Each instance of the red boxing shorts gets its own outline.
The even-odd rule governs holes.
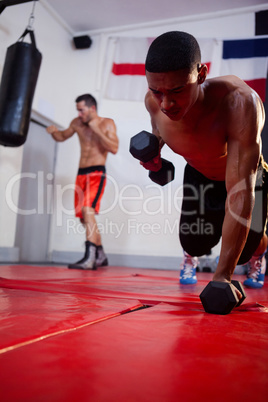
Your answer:
[[[104,192],[105,187],[106,183],[106,173],[105,166],[92,166],[85,168],[79,168],[76,180],[75,189],[75,216],[82,219],[83,217],[82,212],[82,208],[85,206],[90,207],[94,209],[96,214],[98,214],[100,206],[101,199]]]

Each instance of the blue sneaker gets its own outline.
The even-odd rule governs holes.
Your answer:
[[[188,254],[184,251],[184,257],[180,265],[180,284],[193,284],[197,283],[196,270],[196,268],[198,264],[198,259],[197,257],[193,257]]]
[[[263,286],[266,269],[266,262],[265,253],[259,256],[252,256],[252,257],[248,263],[248,269],[247,278],[244,282],[243,284],[248,287],[255,288],[260,288]]]

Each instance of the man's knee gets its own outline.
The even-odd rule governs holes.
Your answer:
[[[204,255],[209,254],[211,249],[219,242],[221,235],[221,227],[218,228],[212,225],[211,221],[207,221],[198,218],[197,220],[188,222],[182,219],[181,218],[180,225],[179,236],[181,244],[183,248],[189,255],[194,256],[200,256]]]
[[[191,244],[181,244],[184,251],[188,253],[191,256],[199,257],[205,255],[210,254],[211,250],[211,248],[209,247],[198,247],[194,246]]]
[[[85,206],[83,207],[82,208],[82,213],[84,222],[85,220],[86,222],[87,218],[91,218],[90,217],[95,215],[95,209],[91,207]]]
[[[221,238],[217,238],[204,235],[202,236],[197,236],[193,235],[189,236],[185,236],[180,233],[179,237],[181,245],[184,251],[186,251],[189,255],[194,256],[201,257],[199,256],[210,254],[212,248],[216,246]]]

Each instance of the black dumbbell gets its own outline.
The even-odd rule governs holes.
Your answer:
[[[246,294],[243,286],[240,282],[236,280],[232,280],[231,283],[241,292],[242,296],[242,298],[240,299],[235,307],[239,307],[246,298]]]
[[[133,157],[139,160],[144,163],[148,162],[154,158],[159,154],[159,142],[156,136],[146,131],[142,131],[131,138],[130,142],[130,146],[129,150]],[[173,164],[165,159],[161,158],[162,167],[157,171],[149,171],[149,176],[152,181],[162,186],[163,186],[173,180],[175,175],[175,169]]]
[[[246,296],[244,289],[242,285],[239,281],[233,280],[232,279],[231,283],[225,282],[211,281],[203,290],[199,296],[205,311],[208,313],[216,314],[225,315],[230,313],[234,307],[238,307],[245,300]],[[236,287],[242,294],[242,298],[239,300],[237,296],[233,287]]]

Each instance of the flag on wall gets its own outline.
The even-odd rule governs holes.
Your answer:
[[[122,37],[115,39],[115,48],[113,54],[113,59],[111,69],[108,80],[107,87],[105,92],[106,98],[110,99],[119,100],[138,101],[142,102],[148,89],[145,73],[145,61],[148,49],[154,38],[136,38]],[[203,62],[207,64],[209,69],[209,74],[219,70],[216,62],[216,58],[214,54],[217,49],[218,43],[215,39],[201,39],[199,42],[203,56]],[[214,63],[212,61],[214,55]]]
[[[265,99],[265,89],[267,73],[268,57],[268,38],[256,38],[258,39],[234,40],[198,39],[201,50],[202,58],[202,63],[207,64],[208,68],[208,78],[215,77],[221,75],[236,75],[244,80],[257,91],[263,100]],[[136,38],[122,37],[115,39],[115,47],[106,89],[105,94],[106,98],[110,99],[119,100],[138,101],[142,102],[147,91],[147,84],[144,65],[147,52],[153,38]]]
[[[263,102],[265,101],[265,94],[267,74],[268,64],[268,38],[257,38],[259,39],[229,40],[223,41],[223,49],[220,75],[236,75],[242,79],[259,94]]]
[[[136,38],[123,37],[115,39],[115,47],[111,70],[109,75],[106,93],[106,97],[110,99],[136,101],[143,101],[147,90],[147,82],[145,76],[145,66],[144,64],[148,49],[152,41],[150,38]]]

